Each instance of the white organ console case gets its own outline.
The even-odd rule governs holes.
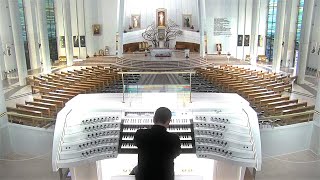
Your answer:
[[[152,120],[154,111],[159,107],[166,106],[174,113],[168,131],[177,134],[181,139],[182,154],[175,161],[175,169],[176,179],[198,179],[209,180],[227,177],[234,179],[243,179],[246,166],[260,171],[261,167],[261,148],[259,127],[256,112],[250,107],[248,102],[236,94],[219,93],[193,94],[192,104],[187,100],[188,95],[184,95],[172,93],[147,93],[139,94],[128,98],[123,104],[121,94],[82,94],[75,97],[67,103],[65,107],[58,113],[55,129],[52,156],[53,171],[57,171],[60,168],[70,168],[72,177],[77,180],[88,179],[110,180],[115,179],[122,180],[135,178],[127,175],[137,163],[137,148],[133,142],[134,133],[140,128],[150,128],[153,124]]]

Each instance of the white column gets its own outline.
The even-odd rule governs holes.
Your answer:
[[[198,0],[199,14],[199,21],[200,37],[200,57],[204,58],[205,56],[205,37],[206,17],[205,0]]]
[[[2,46],[1,35],[0,37],[0,80],[1,82],[4,78],[5,80],[5,67],[4,58],[2,52]]]
[[[18,0],[9,0],[9,8],[12,25],[12,30],[14,42],[14,44],[16,52],[16,59],[18,71],[19,81],[20,86],[22,86],[26,85],[27,70],[25,52],[23,38],[22,33],[22,29],[20,19],[20,13],[18,7]]]
[[[2,39],[2,48],[5,53],[4,55],[5,71],[10,71],[17,68],[16,58],[14,46],[13,36],[12,32],[10,15],[9,10],[8,0],[0,0],[0,35]]]
[[[304,4],[303,13],[304,11],[302,22],[301,30],[301,34],[299,46],[298,66],[297,67],[298,76],[297,81],[298,84],[303,84],[305,79],[305,75],[309,51],[310,39],[312,27],[312,19],[314,10],[315,0],[305,0]]]
[[[291,1],[287,1],[286,8],[285,17],[286,17],[284,29],[284,40],[283,38],[284,44],[284,50],[282,59],[285,67],[293,67],[293,65],[295,46],[296,31],[297,25],[296,26],[297,21],[297,17],[298,13],[299,0],[289,0]]]
[[[72,36],[71,19],[70,4],[70,0],[63,0],[63,6],[64,20],[64,24],[65,40],[66,52],[67,62],[67,66],[72,66],[73,62],[73,51]]]
[[[118,55],[116,56],[120,57],[123,57],[123,29],[124,31],[123,27],[124,13],[124,0],[119,0],[118,3],[118,36],[119,34],[118,43]]]
[[[313,121],[314,123],[312,135],[311,144],[311,150],[317,154],[318,155],[320,155],[320,115],[316,113],[315,112]],[[319,112],[320,112],[320,61],[318,61],[317,70],[317,80],[318,84],[317,89],[317,93],[315,106],[315,110]],[[314,36],[312,36],[312,40],[315,42],[320,42],[320,24],[318,19],[316,18],[315,17],[313,21],[314,27],[312,28],[313,30],[313,34],[317,34]],[[320,11],[320,0],[316,0],[316,6],[315,6],[313,11],[314,13],[314,18]]]
[[[272,71],[275,72],[280,72],[280,68],[281,58],[283,50],[283,45],[282,47],[283,40],[284,22],[285,16],[286,0],[278,0],[277,7],[276,24],[276,28],[274,40],[274,47],[273,56]]]
[[[39,26],[39,30],[40,36],[39,36],[41,47],[41,57],[43,65],[43,72],[46,73],[51,73],[51,65],[50,54],[49,43],[47,25],[47,21],[46,16],[45,5],[43,0],[36,0],[37,10],[37,14]]]
[[[40,61],[39,50],[38,35],[38,31],[36,17],[36,9],[35,11],[36,2],[33,0],[24,0],[25,12],[25,17],[26,19],[28,40],[30,51],[29,50],[30,55],[30,59],[31,69],[37,69],[41,67]]]
[[[260,14],[260,4],[261,4],[260,0],[253,0],[252,5],[253,3],[252,8],[251,28],[251,32],[250,55],[250,61],[251,65],[256,65],[258,50],[258,36],[259,32]]]
[[[0,128],[7,123],[7,117],[6,115],[2,116],[1,115],[2,113],[6,112],[6,106],[4,94],[2,80],[0,79]],[[3,61],[4,59],[3,55],[1,53],[0,55],[0,61]],[[2,47],[1,41],[0,40],[0,50]],[[1,147],[1,143],[0,145]]]

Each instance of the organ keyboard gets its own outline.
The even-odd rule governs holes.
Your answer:
[[[133,113],[131,111],[130,116],[126,116],[122,121],[122,126],[120,136],[120,146],[119,153],[124,153],[128,154],[133,153],[138,153],[137,148],[133,142],[135,132],[139,129],[144,129],[151,128],[153,124],[153,113],[147,113],[141,116],[142,113],[139,112]],[[180,137],[182,153],[195,153],[194,139],[193,132],[193,124],[191,119],[174,117],[173,115],[169,128],[166,131],[177,134]]]
[[[146,128],[151,128],[153,124],[153,112],[161,105],[155,104],[154,106],[141,104],[137,107],[137,105],[129,103],[123,103],[117,99],[107,94],[99,94],[93,95],[88,94],[77,96],[67,103],[67,104],[58,114],[55,128],[52,159],[53,168],[55,171],[61,168],[68,168],[78,166],[90,162],[111,158],[117,158],[119,154],[137,154],[137,149],[133,141],[135,132],[139,129]],[[223,97],[221,102],[216,102],[218,98],[214,97],[205,99],[201,98],[197,102],[181,107],[170,107],[170,102],[166,106],[170,108],[173,113],[172,119],[169,127],[167,131],[177,134],[180,138],[182,151],[183,154],[196,154],[197,158],[213,159],[220,161],[226,161],[232,164],[247,167],[253,167],[259,170],[261,165],[261,153],[260,136],[257,116],[253,109],[248,104],[240,102],[227,103]],[[168,103],[171,99],[166,99]]]

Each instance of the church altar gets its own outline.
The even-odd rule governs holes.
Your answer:
[[[150,50],[151,56],[156,57],[171,57],[172,55],[172,50],[167,48],[155,48],[157,49],[152,49]]]

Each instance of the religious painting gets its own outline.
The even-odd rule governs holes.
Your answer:
[[[86,47],[86,45],[85,36],[80,36],[80,46],[82,47]]]
[[[217,52],[221,52],[222,50],[222,46],[219,42],[219,44],[216,44],[216,50]]]
[[[243,44],[243,35],[238,35],[237,46],[242,46]]]
[[[141,27],[140,15],[132,15],[131,18],[132,26],[135,30],[136,27],[137,29]]]
[[[91,27],[93,27],[93,35],[100,35],[101,33],[101,25],[99,24],[95,24]]]
[[[263,45],[263,36],[262,35],[258,35],[258,47],[262,47]]]
[[[191,28],[192,24],[192,15],[190,14],[184,14],[183,16],[182,14],[182,19],[184,29],[185,28]]]
[[[74,47],[79,47],[79,40],[78,36],[73,36],[73,41]]]
[[[166,13],[167,15],[166,11],[167,13],[166,9],[157,9],[157,27],[165,27],[166,25]]]
[[[244,42],[244,46],[249,46],[250,42],[250,35],[245,35]]]
[[[60,36],[60,48],[65,48],[65,36]]]

